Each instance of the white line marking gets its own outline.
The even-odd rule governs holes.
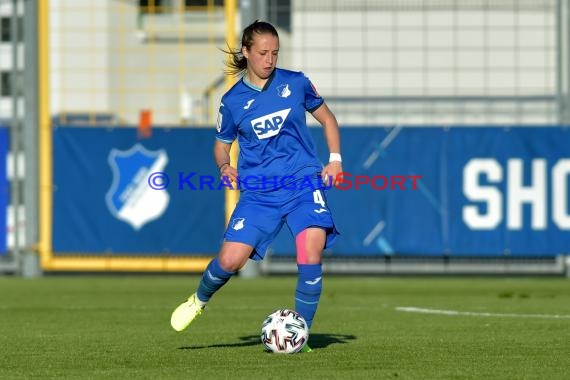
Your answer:
[[[380,150],[375,150],[366,160],[363,165],[364,169],[369,169],[379,156],[381,150],[385,150],[391,143],[400,132],[404,126],[396,125],[388,134],[380,144],[379,143]]]
[[[570,315],[546,314],[527,314],[505,313],[474,312],[466,312],[450,310],[444,310],[423,308],[413,307],[396,307],[395,309],[398,311],[414,313],[433,314],[453,316],[467,316],[490,317],[524,318],[532,318],[555,319],[570,319]]]
[[[400,125],[396,125],[392,130],[381,143],[380,145],[382,149],[386,149],[400,132],[404,126]]]
[[[375,150],[366,160],[363,165],[363,166],[365,169],[369,169],[375,161],[376,161],[380,154],[378,150]]]
[[[363,242],[364,246],[369,246],[374,239],[379,235],[385,226],[385,222],[382,220],[380,220],[364,239]]]

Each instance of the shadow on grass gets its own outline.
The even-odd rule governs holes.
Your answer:
[[[319,349],[328,347],[329,345],[338,344],[344,344],[356,339],[355,335],[341,334],[311,334],[309,341],[309,346],[313,349]],[[208,345],[192,346],[184,346],[177,348],[181,350],[190,350],[210,348],[246,347],[248,346],[261,345],[259,334],[247,336],[239,337],[240,342],[230,343],[220,343]]]
[[[260,337],[259,335],[253,335],[249,336],[239,337],[240,342],[232,343],[220,343],[208,345],[192,346],[184,346],[177,348],[183,350],[189,350],[211,348],[216,348],[237,347],[241,347],[252,346],[261,344]]]
[[[347,334],[311,334],[308,343],[311,348],[314,349],[326,348],[330,345],[337,344],[345,344],[352,340],[356,340],[356,336]]]

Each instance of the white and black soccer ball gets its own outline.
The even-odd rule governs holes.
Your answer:
[[[301,315],[295,311],[288,309],[281,309],[275,311],[266,317],[262,324],[261,335],[261,342],[266,349],[274,353],[279,353],[290,354],[299,352],[307,343],[309,336],[309,331],[307,323]]]

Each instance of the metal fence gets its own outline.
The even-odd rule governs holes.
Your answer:
[[[252,0],[238,2],[240,21],[235,27],[238,39],[242,27],[255,18],[270,20],[278,26],[281,39],[280,65],[307,73],[332,106],[343,125],[414,124],[515,124],[556,123],[567,121],[567,1],[561,0],[409,0],[405,1],[383,0],[321,0],[303,1]],[[137,123],[142,110],[151,110],[155,124],[186,125],[212,125],[220,95],[224,91],[223,62],[225,58],[220,49],[236,45],[237,41],[228,41],[223,7],[219,1],[196,2],[179,0],[108,0],[61,0],[50,2],[51,86],[51,113],[113,114],[117,122]]]
[[[25,166],[27,182],[34,177],[37,148],[34,143],[38,101],[34,94],[35,72],[40,64],[46,66],[49,88],[47,106],[49,114],[66,120],[72,116],[87,126],[101,123],[138,125],[142,115],[151,115],[153,125],[183,126],[213,126],[220,96],[226,87],[221,48],[236,47],[237,39],[227,39],[254,19],[266,19],[277,25],[281,39],[280,66],[303,71],[310,77],[344,126],[413,125],[515,125],[570,123],[569,46],[570,0],[244,0],[237,2],[238,23],[228,32],[226,1],[148,0],[0,0],[0,117],[17,132],[12,141],[12,153],[25,152],[25,164],[20,160],[11,160],[13,174]],[[22,183],[10,189],[13,208],[26,203],[25,217],[10,217],[12,227],[37,219],[34,193],[22,194],[32,183]],[[47,6],[49,23],[47,36],[41,36],[49,50],[46,61],[34,61],[37,41],[37,4]],[[37,241],[34,231],[19,234],[23,247]]]

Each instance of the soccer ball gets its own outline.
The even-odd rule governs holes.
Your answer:
[[[264,347],[269,351],[276,353],[290,354],[298,352],[306,345],[309,337],[309,330],[306,322],[302,316],[295,311],[288,309],[281,309],[275,311],[266,317],[262,324],[261,335],[261,341]]]

